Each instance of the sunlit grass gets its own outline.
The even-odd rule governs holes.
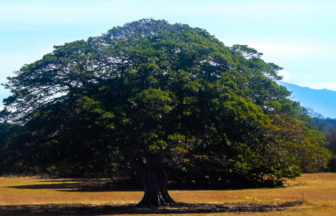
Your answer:
[[[201,203],[238,203],[247,202],[270,203],[279,203],[297,200],[304,200],[305,204],[299,207],[289,208],[287,212],[248,213],[251,215],[262,215],[260,216],[272,215],[336,215],[336,174],[332,173],[320,173],[316,174],[305,174],[294,181],[287,181],[288,187],[265,189],[224,190],[218,191],[170,191],[171,196],[178,202]],[[45,179],[24,177],[18,178],[13,177],[7,178],[0,177],[0,205],[55,204],[81,204],[104,205],[111,205],[134,204],[139,202],[143,196],[143,192],[137,191],[133,192],[125,191],[89,192],[84,191],[80,192],[75,189],[71,183],[76,183],[77,181],[73,179]],[[233,213],[216,213],[210,215],[237,215]],[[187,215],[198,215],[196,214],[184,214]]]
[[[64,188],[61,184],[77,183],[67,179],[59,179],[55,180],[51,179],[45,179],[24,177],[20,178],[1,178],[0,180],[0,205],[36,204],[70,204],[74,203],[89,204],[106,204],[104,203],[115,204],[136,203],[143,197],[143,192],[80,192],[76,191],[76,188]],[[38,189],[10,188],[14,186],[37,186]],[[43,187],[44,184],[47,187]]]

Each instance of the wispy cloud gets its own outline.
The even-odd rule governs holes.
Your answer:
[[[282,76],[283,77],[282,81],[287,81],[290,77],[290,75],[288,71],[284,70],[280,70],[278,73],[278,75]]]
[[[336,82],[332,83],[316,83],[309,86],[310,88],[319,89],[327,89],[336,91]]]
[[[183,1],[175,0],[167,1],[159,0],[155,1],[151,0],[140,0],[136,1],[124,0],[100,0],[92,1],[82,0],[66,1],[62,0],[56,1],[50,1],[35,0],[31,1],[9,1],[5,3],[1,3],[0,14],[0,19],[2,23],[7,21],[25,23],[33,22],[40,23],[75,23],[105,21],[110,21],[116,19],[120,19],[125,20],[125,17],[130,18],[135,16],[139,17],[159,16],[157,17],[168,16],[177,16],[200,15],[205,16],[238,17],[242,18],[251,17],[256,18],[260,17],[265,18],[276,17],[287,18],[300,16],[300,14],[310,14],[323,12],[323,15],[329,14],[333,15],[336,2],[331,1],[327,1],[322,4],[314,2],[300,1],[293,2],[291,1],[252,1],[238,1],[231,1],[209,0],[206,4],[202,1]]]
[[[260,39],[252,38],[219,38],[223,41],[226,41],[226,45],[241,44],[247,44],[251,47],[256,49],[264,54],[263,58],[268,61],[294,61],[300,59],[304,59],[317,57],[322,56],[336,56],[336,43],[332,44],[318,41],[298,39],[292,39],[282,40],[275,37],[274,39],[270,38],[258,38]]]
[[[198,9],[204,12],[213,13],[224,13],[233,15],[244,16],[244,17],[253,15],[259,17],[271,17],[280,16],[285,18],[287,16],[297,16],[301,13],[310,13],[315,12],[326,11],[332,12],[332,9],[328,7],[336,4],[331,2],[324,4],[316,4],[316,2],[298,1],[263,1],[233,2],[228,4],[223,1],[223,5],[219,3],[215,8],[212,4],[207,4],[207,6]]]
[[[304,87],[308,87],[314,89],[327,89],[331,90],[336,91],[336,82],[321,82],[314,80],[314,76],[307,74],[303,75],[291,74],[287,71],[285,70],[280,70],[278,73],[278,74],[283,76],[283,80],[282,81],[298,85]]]
[[[121,15],[126,15],[127,9],[126,4],[120,4],[122,1],[115,1],[67,1],[53,1],[55,2],[45,1],[22,2],[18,3],[16,2],[4,4],[3,3],[0,9],[0,21],[4,23],[8,21],[12,23],[30,23],[34,22],[36,24],[46,23],[53,24],[59,23],[70,24],[94,22],[106,20],[108,17],[108,21]],[[132,7],[129,7],[128,12],[132,11]]]

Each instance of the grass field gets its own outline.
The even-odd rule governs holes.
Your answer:
[[[202,213],[212,215],[238,215],[243,214],[264,216],[269,215],[336,215],[336,173],[319,173],[317,174],[305,174],[294,181],[287,181],[287,187],[267,189],[221,190],[223,191],[170,191],[170,195],[178,202],[186,202],[191,204],[204,203],[213,203],[222,204],[222,206],[256,206],[265,204],[274,205],[281,203],[297,201],[304,201],[302,205],[291,207],[286,207],[284,211],[260,212],[248,212],[240,211],[237,213]],[[17,215],[22,214],[23,210],[19,211],[21,207],[30,208],[37,206],[41,208],[55,207],[60,206],[64,208],[71,208],[75,206],[88,210],[88,215],[96,215],[92,209],[99,209],[107,206],[113,210],[113,206],[121,207],[124,206],[133,206],[141,200],[143,192],[139,191],[99,191],[91,190],[87,191],[77,190],[84,184],[88,185],[95,184],[104,183],[104,180],[62,179],[47,179],[23,177],[19,178],[10,177],[0,177],[0,215]],[[188,210],[189,207],[184,207],[185,211],[176,213],[176,215],[200,215]],[[5,210],[13,206],[19,210],[16,212],[6,211]],[[97,215],[108,215],[108,209],[97,213]],[[73,208],[71,213],[76,214],[76,208]],[[39,215],[45,215],[41,209]],[[156,209],[156,213],[160,212],[160,209]]]

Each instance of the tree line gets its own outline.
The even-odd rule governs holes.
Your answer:
[[[336,172],[336,119],[329,118],[325,118],[320,115],[316,115],[313,119],[311,123],[311,124],[316,126],[318,130],[323,132],[325,136],[328,143],[326,146],[327,149],[331,150],[333,155],[332,158],[328,164],[326,171]]]

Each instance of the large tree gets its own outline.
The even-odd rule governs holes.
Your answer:
[[[23,66],[5,85],[13,94],[3,101],[6,107],[1,117],[24,126],[24,141],[12,146],[20,146],[20,150],[8,147],[3,151],[3,155],[19,154],[23,164],[47,168],[54,165],[63,166],[80,163],[82,167],[97,169],[108,165],[116,170],[133,170],[143,181],[145,193],[139,206],[174,204],[173,199],[169,195],[167,189],[168,176],[172,169],[187,171],[202,169],[209,172],[208,178],[225,179],[220,173],[236,173],[263,181],[266,176],[294,178],[300,174],[300,166],[324,166],[329,154],[323,147],[324,140],[319,133],[305,126],[305,113],[298,104],[288,99],[290,93],[285,87],[277,85],[275,81],[282,78],[276,74],[281,67],[271,63],[266,63],[260,58],[262,54],[251,48],[240,45],[228,47],[204,30],[180,24],[173,25],[161,20],[145,19],[114,28],[103,35],[54,47],[54,51],[36,62]]]

